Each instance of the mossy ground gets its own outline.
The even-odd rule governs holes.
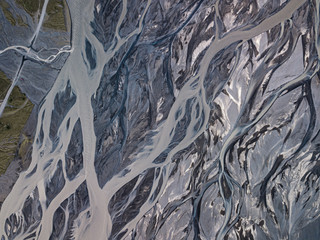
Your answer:
[[[6,19],[14,26],[18,25],[19,26],[28,26],[22,16],[17,14],[16,12],[13,12],[13,10],[9,4],[5,1],[4,0],[0,0],[0,7]],[[34,5],[33,8],[29,8],[27,4],[28,1],[18,0],[17,3],[21,6],[32,16],[34,16],[37,11],[38,10],[34,11],[35,7]],[[34,0],[34,2],[37,2],[37,0]],[[38,7],[37,10],[39,7],[38,5]]]
[[[10,5],[5,1],[1,0],[0,3],[1,10],[3,11],[4,15],[9,22],[13,25],[16,25],[17,23],[15,18],[13,14],[10,10]]]
[[[31,139],[21,133],[24,126],[32,111],[33,105],[19,89],[18,87],[15,87],[9,99],[3,115],[0,119],[0,175],[3,174],[13,159],[16,153],[18,153],[22,159],[28,150],[32,141]],[[66,31],[70,29],[70,20],[66,0],[50,0],[47,7],[46,14],[42,27],[60,31]],[[41,10],[45,0],[15,0],[16,5],[25,10],[36,22],[39,21]],[[16,26],[27,26],[25,16],[21,16],[13,10],[8,1],[0,0],[0,7],[4,15],[11,25]],[[0,71],[0,104],[5,96],[11,84],[11,80],[7,79],[4,73]],[[3,27],[0,23],[0,29]]]
[[[44,21],[43,26],[52,29],[65,31],[67,30],[66,23],[65,14],[66,4],[65,0],[50,0],[47,7],[47,14],[48,18]]]
[[[68,21],[66,21],[66,15],[67,5],[65,0],[49,0],[46,12],[47,14],[43,23],[43,27],[63,31],[67,31],[67,27],[66,25]],[[44,4],[44,0],[15,0],[16,4],[21,8],[25,10],[33,19],[39,21],[41,10]],[[21,26],[27,26],[22,16],[13,13],[12,9],[6,1],[2,0],[0,2],[0,6],[7,20],[14,26],[18,25]]]
[[[22,7],[22,8],[26,10],[26,12],[30,14],[32,16],[34,16],[40,8],[40,1],[38,0],[16,0],[16,3]]]
[[[16,154],[22,130],[26,123],[29,117],[33,107],[33,105],[19,89],[18,87],[15,87],[12,92],[10,96],[9,100],[2,117],[0,119],[0,175],[3,174]],[[11,83],[1,71],[0,73],[0,97],[1,101],[3,100],[8,88],[9,88]],[[24,145],[32,141],[25,136],[19,150],[19,154],[23,154],[23,149]]]

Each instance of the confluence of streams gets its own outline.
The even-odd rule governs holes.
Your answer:
[[[111,237],[113,222],[108,207],[113,197],[125,184],[138,177],[136,186],[143,180],[142,175],[148,169],[155,168],[159,169],[160,174],[154,176],[151,193],[155,192],[158,186],[161,186],[157,196],[150,194],[141,207],[138,214],[121,229],[128,229],[121,237],[122,240],[131,233],[139,221],[157,202],[167,183],[172,167],[172,158],[178,152],[188,147],[197,138],[206,131],[207,125],[210,118],[210,107],[207,102],[205,94],[204,80],[211,60],[222,50],[231,45],[238,42],[238,48],[248,40],[288,20],[296,10],[307,1],[292,0],[276,13],[252,28],[241,28],[219,38],[219,34],[211,41],[199,65],[199,71],[186,82],[177,95],[166,120],[159,125],[157,129],[153,130],[152,146],[145,146],[135,157],[134,161],[100,187],[94,163],[96,148],[96,138],[94,126],[94,113],[91,102],[96,97],[96,93],[100,83],[105,65],[109,63],[123,45],[128,44],[132,37],[138,39],[144,27],[144,20],[152,1],[148,0],[142,13],[139,17],[137,28],[124,38],[119,35],[119,29],[127,13],[128,0],[123,0],[121,14],[116,25],[113,41],[114,45],[106,51],[101,43],[93,33],[91,23],[94,18],[94,9],[99,13],[101,6],[95,6],[93,1],[68,1],[72,22],[72,50],[62,48],[61,52],[69,51],[70,55],[62,69],[52,88],[43,101],[38,114],[38,122],[32,154],[32,161],[28,171],[22,173],[3,205],[0,215],[0,232],[1,240],[10,239],[5,231],[7,220],[14,215],[22,224],[24,217],[21,211],[27,198],[33,198],[36,188],[41,208],[41,219],[27,229],[13,230],[16,234],[14,239],[24,239],[33,234],[34,239],[50,239],[53,228],[53,215],[62,203],[84,183],[86,183],[90,207],[81,212],[74,221],[72,232],[73,239],[105,239]],[[280,88],[271,96],[268,102],[253,121],[244,126],[238,123],[250,99],[254,93],[254,85],[250,86],[246,98],[245,103],[242,107],[237,121],[224,142],[218,158],[220,169],[217,181],[222,195],[224,207],[226,212],[223,224],[216,238],[222,240],[230,228],[233,191],[241,186],[226,171],[226,157],[231,145],[250,130],[264,115],[282,93],[295,86],[313,77],[319,69],[318,65],[311,73],[307,67],[305,72]],[[80,121],[83,140],[83,167],[77,176],[71,180],[67,178],[65,156],[75,125]],[[59,126],[57,134],[59,140],[55,143],[50,137],[50,128],[55,99],[60,92],[65,91],[69,86],[72,90],[69,95],[74,95],[76,99]],[[170,146],[178,123],[183,117],[187,108],[187,104],[191,104],[192,116],[185,135],[181,141],[173,147],[161,163],[155,162],[156,158]],[[65,185],[53,199],[48,203],[45,186],[50,180],[61,162]],[[46,0],[43,8],[39,25],[31,41],[31,46],[39,33],[48,1]],[[94,50],[95,66],[92,67],[91,59],[86,58],[88,42]],[[19,77],[17,76],[14,80],[0,109],[1,114],[12,90]],[[9,47],[21,52],[28,52],[28,48],[16,46]],[[54,60],[55,56],[45,60],[39,58],[33,53],[33,59],[46,62]],[[232,194],[226,195],[224,189],[226,185]],[[67,232],[67,220],[62,231]],[[217,95],[219,89],[215,89],[213,96]],[[65,215],[68,216],[68,208],[65,208]],[[318,57],[320,49],[317,44]],[[68,204],[74,204],[68,200]],[[317,19],[319,22],[319,11]]]

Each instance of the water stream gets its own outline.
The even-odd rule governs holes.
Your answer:
[[[178,3],[167,1],[68,1],[72,23],[72,45],[47,59],[40,58],[27,47],[11,46],[7,49],[19,51],[38,61],[51,63],[61,52],[71,52],[52,88],[42,101],[39,111],[31,164],[28,170],[22,173],[2,206],[0,214],[0,240],[19,239],[226,239],[297,239],[300,229],[319,216],[319,125],[317,120],[319,97],[319,2],[295,0],[282,3],[270,10],[267,3],[244,1],[238,16],[244,17],[249,14],[254,21],[229,20],[233,18],[221,1],[187,1]],[[36,41],[49,0],[45,0],[39,24],[31,40],[31,45]],[[16,85],[18,75],[11,85]],[[5,107],[2,103],[0,115]]]

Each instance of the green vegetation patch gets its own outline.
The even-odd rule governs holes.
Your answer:
[[[48,3],[46,11],[48,18],[46,18],[43,24],[44,27],[50,28],[52,29],[65,31],[67,30],[66,25],[65,12],[66,10],[64,9],[67,9],[65,0],[50,0]]]
[[[17,17],[17,21],[19,26],[23,26],[28,27],[28,26],[20,15],[18,16]]]
[[[21,132],[27,121],[32,111],[33,105],[20,90],[18,87],[15,87],[12,92],[9,99],[3,115],[0,119],[0,175],[4,173],[10,163],[14,159],[18,146]],[[0,99],[1,103],[7,91],[11,84],[10,80],[6,78],[5,74],[0,71]],[[30,139],[26,139],[27,143],[31,141]]]
[[[33,18],[35,14],[36,14],[40,7],[40,1],[38,0],[16,0],[16,3],[20,6],[28,13],[29,13]]]
[[[16,21],[13,14],[12,13],[9,9],[10,9],[10,5],[5,1],[4,0],[0,0],[0,6],[4,14],[4,15],[9,22],[13,25],[16,25]]]
[[[4,0],[0,0],[0,7],[2,10],[6,19],[12,24],[10,25],[17,26],[15,25],[24,26],[28,26],[20,15],[17,15],[17,14],[15,11],[16,19],[13,13],[11,12],[10,8],[11,8],[9,4],[5,1]],[[1,26],[0,30],[2,28]]]
[[[58,30],[67,31],[67,26],[66,15],[68,15],[66,11],[68,9],[67,5],[66,0],[49,0],[46,11],[46,16],[43,23],[43,27]],[[44,3],[44,0],[15,0],[16,4],[21,8],[25,10],[33,19],[39,21],[39,20]],[[0,0],[0,6],[5,16],[12,25],[16,25],[17,24],[21,26],[25,26],[26,25],[21,16],[15,17],[10,10],[10,6],[5,0]]]

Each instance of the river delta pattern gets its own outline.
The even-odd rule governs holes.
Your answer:
[[[41,44],[42,26],[49,0],[44,0],[39,15],[39,23],[26,41],[30,44],[8,45],[0,53],[13,52],[22,56],[21,62],[41,63],[42,68],[51,67],[61,54],[68,53],[51,86],[39,101],[30,166],[20,176],[1,207],[0,218],[0,239],[82,239],[259,239],[319,239],[320,211],[319,185],[320,169],[320,101],[319,58],[320,54],[319,23],[319,0],[233,0],[139,0],[110,0],[102,1],[68,0],[65,7],[69,9],[71,26],[70,35],[70,47],[66,46],[45,58],[32,48],[33,44]],[[43,73],[39,68],[24,77],[26,81]],[[20,85],[30,100],[37,98]],[[19,85],[21,78],[16,76],[11,82]],[[18,75],[25,71],[21,63]],[[48,47],[57,39],[45,42]]]

